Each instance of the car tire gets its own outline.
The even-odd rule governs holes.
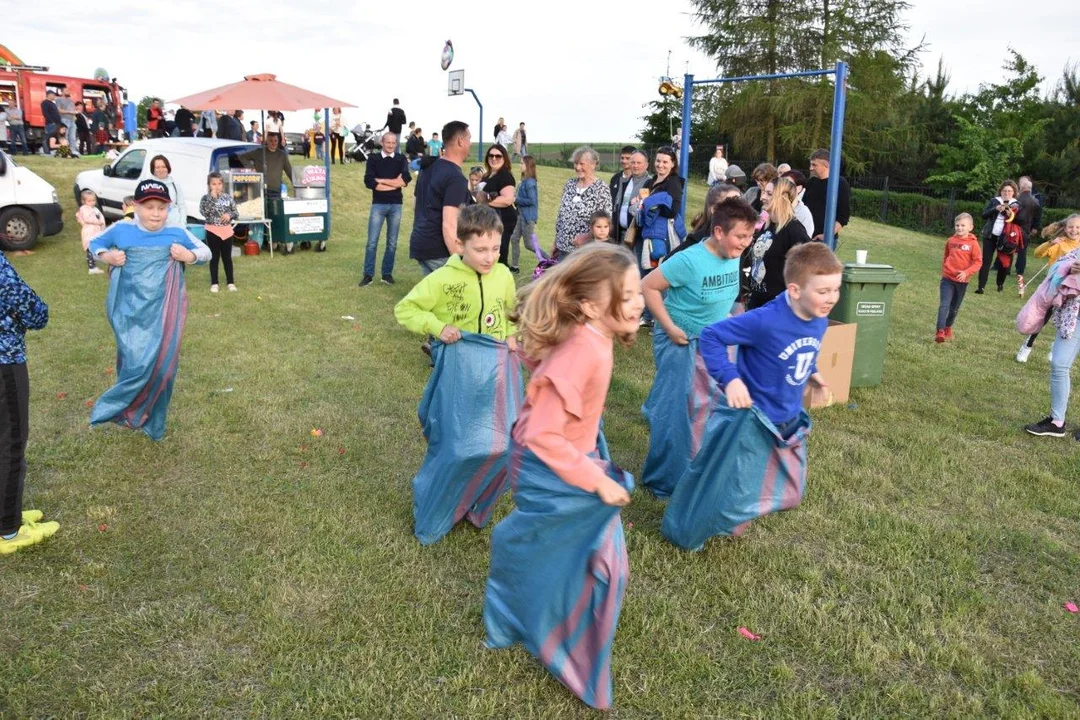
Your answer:
[[[39,235],[38,221],[33,212],[24,208],[14,207],[0,213],[0,245],[5,250],[29,250],[35,246]]]

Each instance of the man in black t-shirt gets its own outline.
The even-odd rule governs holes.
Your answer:
[[[443,127],[443,157],[437,158],[420,173],[416,185],[416,201],[413,227],[410,239],[410,257],[418,262],[425,276],[445,264],[451,254],[462,252],[456,229],[460,205],[473,202],[468,190],[468,183],[462,171],[462,166],[470,151],[471,135],[467,123],[452,120]]]
[[[811,212],[814,222],[814,231],[812,237],[813,241],[823,241],[824,237],[828,179],[830,174],[829,151],[820,148],[810,155],[810,177],[807,182],[803,197],[803,203]],[[840,176],[838,191],[835,221],[833,230],[834,240],[850,220],[850,187],[846,179]]]

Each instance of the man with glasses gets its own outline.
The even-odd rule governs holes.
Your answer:
[[[410,239],[410,258],[417,261],[424,276],[443,266],[451,255],[462,251],[457,235],[457,221],[460,205],[472,203],[467,182],[461,169],[471,147],[471,133],[467,124],[460,121],[452,121],[444,126],[441,133],[443,140],[443,156],[436,159],[420,173],[416,186],[416,202],[413,227]]]

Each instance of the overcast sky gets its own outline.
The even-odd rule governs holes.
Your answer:
[[[456,53],[452,68],[466,70],[466,86],[474,88],[483,103],[486,138],[499,115],[512,127],[525,120],[531,141],[617,141],[633,139],[642,126],[643,104],[653,99],[671,50],[671,73],[681,79],[687,67],[699,77],[714,77],[713,63],[688,49],[683,38],[699,32],[690,18],[690,0],[593,2],[578,0],[458,4],[421,0],[388,4],[394,11],[383,11],[372,1],[327,0],[238,2],[112,0],[91,12],[84,0],[49,0],[49,11],[6,13],[1,42],[28,64],[46,65],[59,74],[89,76],[101,66],[128,88],[133,100],[149,94],[169,99],[191,94],[262,72],[358,106],[344,113],[349,125],[363,120],[381,126],[393,97],[399,97],[403,108],[428,134],[450,119],[463,119],[475,127],[479,115],[471,96],[446,98],[447,77],[438,64],[444,40],[453,39]],[[931,73],[942,55],[952,76],[952,92],[974,91],[980,82],[999,80],[1007,46],[1011,45],[1033,62],[1052,85],[1068,61],[1080,61],[1076,40],[1080,31],[1080,4],[1072,0],[1046,0],[1028,5],[1000,0],[983,0],[971,11],[969,3],[946,0],[913,0],[909,18],[912,43],[925,36],[924,65]],[[309,112],[287,119],[287,129],[311,121]]]

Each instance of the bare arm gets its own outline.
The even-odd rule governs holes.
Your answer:
[[[673,342],[679,345],[687,344],[688,338],[685,332],[674,324],[663,302],[662,293],[670,288],[670,284],[661,271],[658,270],[649,274],[642,283],[642,292],[645,302],[655,319]]]
[[[489,207],[494,209],[505,208],[513,205],[515,198],[515,188],[509,185],[502,188],[498,196],[488,202]]]
[[[460,254],[462,250],[461,244],[457,237],[457,224],[459,213],[459,208],[455,206],[444,206],[442,212],[442,230],[444,243],[451,254]]]

